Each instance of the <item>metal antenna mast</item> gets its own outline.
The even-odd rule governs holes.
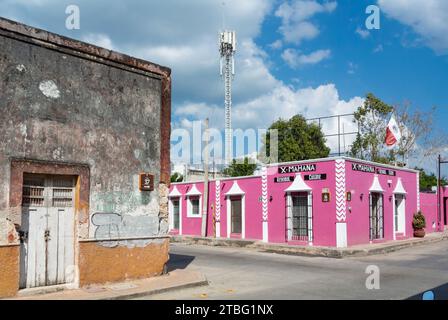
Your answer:
[[[231,111],[232,107],[232,83],[235,73],[234,55],[236,51],[236,31],[224,31],[220,33],[220,53],[221,57],[220,62],[220,73],[224,80],[225,86],[225,156],[225,160],[228,165],[231,162],[233,157],[233,144],[232,121]]]

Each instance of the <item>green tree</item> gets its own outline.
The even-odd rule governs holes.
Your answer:
[[[223,173],[228,176],[233,177],[249,176],[253,174],[257,166],[256,164],[250,163],[248,158],[246,157],[243,162],[243,163],[238,162],[234,159],[229,167],[223,170]]]
[[[385,103],[376,97],[372,93],[368,93],[364,103],[354,114],[355,122],[357,122],[359,126],[359,131],[349,153],[352,156],[361,159],[384,163],[389,163],[393,161],[395,157],[392,151],[386,150],[384,144],[386,132],[387,120],[388,117],[394,109],[393,107]]]
[[[308,123],[304,117],[300,115],[297,115],[288,120],[279,119],[271,125],[265,138],[261,155],[270,155],[271,151],[271,139],[272,130],[276,130],[278,137],[278,159],[273,159],[268,156],[268,159],[262,159],[265,163],[278,162],[285,162],[296,161],[328,157],[330,150],[326,145],[326,140],[322,131],[318,124],[314,123]]]
[[[418,108],[411,108],[409,103],[402,105],[392,106],[385,103],[370,93],[366,97],[364,104],[355,112],[355,121],[359,126],[359,132],[353,144],[349,153],[352,157],[383,163],[398,163],[397,160],[400,161],[399,165],[406,166],[411,157],[416,157],[425,158],[441,152],[446,146],[442,134],[438,136],[434,135],[433,119],[436,109],[434,108],[427,112],[420,111]],[[384,142],[389,118],[393,111],[402,136],[396,147],[391,149],[387,149]]]
[[[175,173],[171,175],[171,183],[176,183],[183,182],[183,180],[184,178],[182,174],[175,172]]]
[[[421,171],[420,172],[420,190],[423,191],[430,191],[433,187],[437,187],[437,177],[434,173],[428,174],[424,169],[416,167],[415,170]],[[448,185],[448,183],[447,179],[442,177],[441,180],[441,186]]]

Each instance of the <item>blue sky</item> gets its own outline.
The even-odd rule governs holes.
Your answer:
[[[311,117],[351,113],[361,104],[366,93],[371,91],[386,102],[396,104],[408,101],[416,108],[427,110],[437,105],[436,132],[445,132],[445,124],[448,119],[448,92],[447,88],[448,62],[448,1],[444,0],[288,0],[227,0],[224,8],[221,0],[142,0],[116,1],[96,0],[0,0],[0,16],[119,51],[171,67],[173,71],[173,128],[191,128],[192,121],[209,117],[213,126],[221,128],[223,124],[223,84],[219,76],[219,63],[217,35],[222,26],[222,16],[224,12],[226,27],[237,30],[238,48],[236,59],[237,73],[234,84],[234,99],[233,120],[235,128],[266,128],[279,117],[287,118],[298,113]],[[69,30],[65,28],[65,8],[70,4],[78,5],[81,13],[81,30]],[[370,4],[378,5],[381,10],[381,28],[369,31],[365,28],[366,8]]]

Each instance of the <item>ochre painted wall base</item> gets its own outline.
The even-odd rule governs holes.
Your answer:
[[[79,277],[80,275],[80,287],[84,287],[89,285],[145,278],[161,275],[164,267],[168,260],[169,244],[169,239],[163,239],[161,244],[150,244],[145,247],[134,247],[120,246],[112,248],[105,247],[96,242],[80,242]]]
[[[20,245],[9,245],[7,246],[0,246],[0,298],[11,297],[16,295],[18,291],[19,287],[19,277],[20,269],[19,265]]]

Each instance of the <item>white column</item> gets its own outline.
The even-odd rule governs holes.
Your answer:
[[[262,222],[263,220],[262,226],[263,242],[269,242],[268,230],[268,182],[267,167],[264,166],[262,169],[262,213],[263,217]]]
[[[215,216],[216,226],[215,224],[216,230],[215,228],[216,233],[216,237],[219,238],[221,237],[221,230],[220,226],[221,214],[221,185],[220,180],[217,180],[215,184]]]
[[[183,196],[179,197],[179,235],[182,235],[182,218],[183,220],[182,213],[183,213],[182,206],[183,205],[182,202],[182,197]]]
[[[346,163],[344,159],[335,160],[336,188],[336,221],[337,219],[336,228],[336,243],[338,248],[345,248],[348,246],[347,237],[347,233],[346,216],[347,212],[346,195]]]
[[[227,238],[230,238],[231,232],[231,202],[230,197],[227,197],[226,202],[227,219],[226,220]]]
[[[221,221],[216,221],[215,232],[216,230],[216,237],[219,238],[221,237],[220,222]]]
[[[396,240],[396,215],[399,213],[395,211],[397,210],[395,203],[395,194],[394,194],[392,199],[393,213],[393,240]],[[383,218],[384,220],[384,217]]]
[[[336,226],[336,233],[337,247],[340,248],[345,248],[348,246],[347,241],[347,226],[345,222],[341,223],[337,223]]]

